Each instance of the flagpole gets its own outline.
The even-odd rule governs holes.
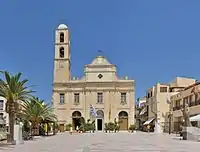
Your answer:
[[[169,122],[169,131],[168,129],[169,132],[167,133],[171,134],[171,121],[172,115],[171,102],[171,98],[169,97],[171,97],[168,92],[167,97],[167,104],[169,104],[169,116],[168,114]]]
[[[109,110],[109,121],[110,123],[111,115],[111,105],[110,103]]]
[[[96,128],[96,118],[97,114],[95,109],[92,104],[91,106],[90,104],[90,118],[93,123],[94,120],[95,126],[95,130]]]

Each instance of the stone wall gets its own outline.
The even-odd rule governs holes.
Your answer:
[[[187,140],[189,140],[200,141],[200,128],[194,127],[186,127],[187,136]]]

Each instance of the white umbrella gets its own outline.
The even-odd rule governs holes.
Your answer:
[[[192,117],[190,117],[190,121],[200,121],[200,114],[197,115]]]

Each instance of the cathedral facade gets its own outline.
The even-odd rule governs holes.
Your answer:
[[[52,97],[55,114],[57,115],[61,131],[63,131],[65,124],[72,124],[73,128],[80,125],[79,120],[80,118],[84,118],[87,122],[91,117],[91,105],[95,110],[96,114],[95,121],[96,130],[104,130],[104,124],[116,120],[119,122],[120,130],[128,130],[128,127],[132,124],[134,124],[134,115],[135,93],[134,80],[129,80],[127,76],[122,79],[118,78],[117,74],[117,70],[116,66],[112,64],[103,56],[98,56],[94,58],[92,62],[84,67],[84,76],[81,78],[71,77],[70,69],[71,65],[70,50],[70,39],[68,27],[64,24],[60,24],[56,30],[55,35],[55,48],[54,67],[53,90],[53,97]]]

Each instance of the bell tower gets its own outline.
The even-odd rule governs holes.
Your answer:
[[[54,83],[61,83],[68,82],[70,79],[70,67],[71,63],[70,58],[70,38],[68,28],[65,24],[60,24],[56,30],[55,35],[55,49],[54,66]]]

